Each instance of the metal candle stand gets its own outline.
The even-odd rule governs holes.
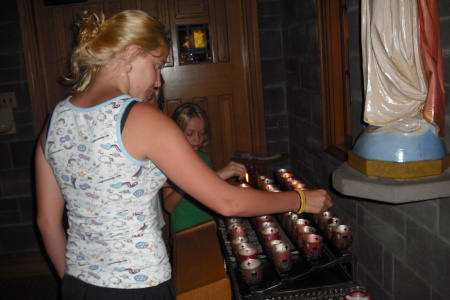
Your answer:
[[[342,299],[347,291],[356,284],[356,257],[348,250],[338,249],[326,233],[327,228],[321,229],[315,217],[310,214],[304,213],[298,216],[310,221],[309,226],[316,227],[316,233],[323,237],[322,254],[318,259],[309,259],[304,255],[296,237],[280,224],[286,225],[282,219],[282,214],[273,215],[272,221],[279,230],[279,238],[291,249],[291,266],[286,271],[276,267],[270,253],[265,245],[255,218],[241,218],[241,225],[246,228],[248,241],[257,249],[257,259],[261,261],[262,277],[257,283],[247,284],[243,278],[242,270],[240,268],[240,263],[231,245],[231,240],[227,230],[225,218],[218,218],[218,225],[219,241],[221,245],[226,268],[230,278],[234,300],[297,299],[313,299],[317,300]]]

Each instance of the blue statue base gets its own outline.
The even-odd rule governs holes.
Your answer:
[[[434,126],[423,119],[414,118],[413,121],[400,121],[392,125],[381,127],[371,125],[365,128],[364,132],[359,136],[355,143],[352,152],[359,156],[369,160],[375,160],[404,163],[404,162],[427,161],[438,160],[444,158],[447,154],[444,141],[436,135]]]
[[[380,177],[398,179],[415,179],[433,176],[438,176],[444,172],[450,165],[450,155],[446,155],[445,142],[437,136],[433,125],[420,118],[412,117],[407,120],[403,120],[391,125],[382,127],[374,126],[368,126],[358,138],[354,145],[353,150],[348,153],[348,164],[355,169],[370,177]]]

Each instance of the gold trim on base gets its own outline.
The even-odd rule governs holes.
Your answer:
[[[443,173],[450,165],[450,154],[448,154],[442,159],[430,161],[423,161],[407,162],[403,163],[386,161],[370,160],[357,155],[350,151],[348,153],[348,164],[355,169],[364,174],[371,177],[378,177],[398,179],[414,179],[432,176],[437,176]]]

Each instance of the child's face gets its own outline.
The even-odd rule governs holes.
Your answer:
[[[206,138],[206,134],[205,123],[200,119],[196,117],[195,117],[190,120],[184,131],[184,133],[186,137],[193,149],[197,151],[203,144]]]

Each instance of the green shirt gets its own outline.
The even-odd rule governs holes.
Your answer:
[[[179,204],[171,214],[171,232],[173,233],[184,229],[213,219],[212,215],[210,215],[214,213],[205,206],[190,196],[191,195],[186,194],[184,198],[182,198]],[[213,166],[209,156],[206,152],[197,151],[201,158],[213,169]]]

